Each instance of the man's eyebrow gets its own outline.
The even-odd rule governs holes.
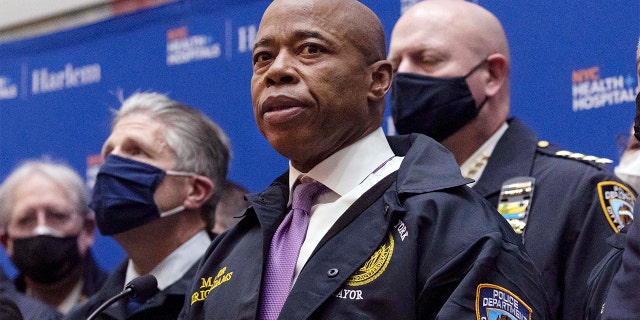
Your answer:
[[[255,49],[261,46],[265,46],[269,44],[270,43],[274,42],[274,38],[272,37],[265,37],[261,39],[256,41],[253,48],[254,52],[255,50]]]
[[[297,40],[312,38],[315,38],[321,40],[327,41],[329,40],[320,33],[316,31],[306,30],[296,30],[294,33],[294,39]]]
[[[297,41],[305,39],[313,38],[332,43],[334,43],[328,39],[319,32],[308,30],[297,30],[293,32],[293,41]],[[257,40],[254,46],[253,50],[261,46],[267,46],[272,43],[275,42],[275,38],[271,36],[268,36],[261,39]]]

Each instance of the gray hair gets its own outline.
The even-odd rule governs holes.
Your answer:
[[[176,166],[173,170],[194,172],[208,177],[214,182],[215,194],[208,201],[202,213],[202,218],[206,221],[215,208],[217,202],[221,194],[226,177],[229,161],[231,154],[228,137],[222,129],[201,111],[173,100],[162,94],[151,92],[143,93],[135,93],[122,102],[120,109],[116,111],[112,122],[112,126],[116,125],[120,120],[130,114],[139,113],[146,115],[165,125],[167,129],[166,142],[176,154]]]
[[[6,227],[10,221],[14,202],[13,198],[15,189],[26,179],[35,175],[42,175],[60,185],[65,191],[69,199],[76,207],[81,216],[85,218],[90,211],[88,206],[89,200],[88,193],[83,180],[76,171],[67,165],[47,159],[39,160],[28,160],[24,162],[13,171],[4,181],[0,187],[0,225]]]

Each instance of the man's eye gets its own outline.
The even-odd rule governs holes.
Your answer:
[[[271,55],[269,53],[265,52],[260,52],[256,54],[255,53],[253,60],[253,62],[254,64],[263,62],[267,61],[271,59]]]
[[[130,154],[133,155],[139,155],[143,153],[141,148],[137,147],[132,147],[130,151]]]
[[[16,224],[20,226],[26,226],[35,223],[36,219],[36,217],[34,216],[26,216],[28,217],[23,217],[16,220]]]
[[[314,44],[306,44],[300,49],[299,54],[306,55],[312,55],[324,52],[324,50],[321,46]]]
[[[60,222],[60,221],[64,222],[70,220],[70,214],[63,212],[51,211],[47,216],[54,220]]]

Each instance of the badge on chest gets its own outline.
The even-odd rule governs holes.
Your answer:
[[[525,228],[533,197],[533,193],[535,184],[535,177],[515,177],[504,182],[501,189],[499,200],[497,208],[499,212],[509,223],[517,234],[523,234]]]

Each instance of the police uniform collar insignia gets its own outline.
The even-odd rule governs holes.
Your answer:
[[[483,152],[482,154],[475,158],[471,164],[463,174],[464,178],[475,178],[477,181],[477,177],[475,177],[478,172],[485,167],[491,155],[487,152]]]

